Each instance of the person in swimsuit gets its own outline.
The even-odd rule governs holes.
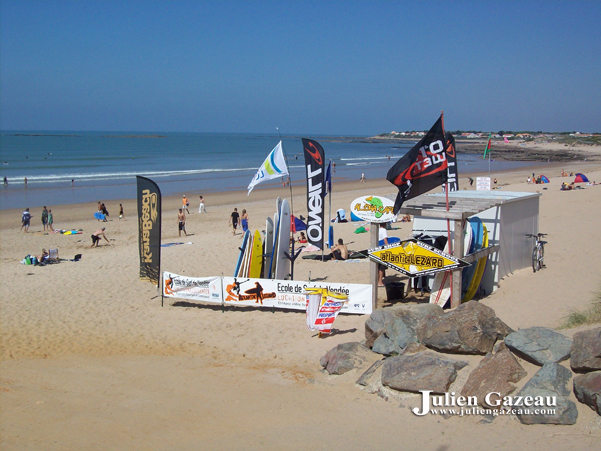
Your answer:
[[[184,231],[185,236],[188,236],[186,231],[185,228],[185,224],[186,218],[182,208],[179,209],[178,218],[178,228],[180,238],[181,236],[181,232]]]
[[[245,233],[248,229],[248,224],[249,218],[248,214],[244,208],[242,211],[241,222],[242,228]]]
[[[91,235],[92,241],[92,243],[91,248],[96,247],[98,247],[98,243],[101,241],[101,237],[103,237],[107,242],[108,243],[109,241],[105,235],[104,230],[105,232],[105,227],[102,227],[102,228],[98,230],[93,234]]]
[[[332,258],[336,260],[346,260],[348,257],[348,249],[346,245],[344,244],[342,239],[340,238],[337,245],[331,248],[332,252]]]
[[[230,223],[232,224],[233,228],[233,234],[234,236],[238,225],[239,217],[240,217],[238,211],[237,213],[237,208],[234,208],[234,210],[231,214],[230,219]]]

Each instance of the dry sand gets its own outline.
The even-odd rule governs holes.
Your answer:
[[[480,424],[481,417],[415,417],[409,409],[419,404],[415,395],[388,402],[353,385],[360,373],[353,371],[337,378],[320,372],[319,357],[339,343],[363,340],[365,316],[340,315],[335,324],[338,333],[321,340],[306,328],[304,312],[235,308],[185,303],[162,306],[155,287],[138,279],[138,257],[135,201],[125,200],[125,221],[117,219],[118,201],[106,205],[112,215],[106,224],[91,218],[97,204],[52,206],[56,228],[83,228],[83,235],[42,234],[39,209],[34,209],[30,234],[19,232],[21,211],[2,211],[0,218],[1,265],[0,269],[1,407],[1,449],[101,449],[364,449],[387,445],[405,449],[557,449],[597,449],[601,440],[601,420],[591,409],[578,403],[579,421],[572,427],[526,426],[509,417],[498,417],[490,424]],[[559,191],[561,170],[584,173],[601,183],[601,163],[593,162],[551,165],[543,172],[552,179],[549,185],[526,185],[527,170],[495,174],[504,191],[540,191],[540,230],[549,234],[545,257],[546,269],[534,275],[529,267],[506,276],[495,293],[483,300],[513,329],[535,326],[555,327],[570,309],[586,307],[601,281],[598,262],[601,251],[598,228],[601,217],[601,185],[567,192]],[[162,269],[189,276],[230,275],[234,267],[241,235],[233,236],[228,220],[233,207],[248,209],[251,229],[264,229],[265,218],[274,213],[276,196],[289,197],[288,189],[263,190],[257,187],[250,196],[240,192],[205,195],[207,214],[198,214],[197,194],[187,193],[193,207],[186,223],[190,236],[178,238],[176,213],[182,201],[179,196],[163,199],[163,242],[193,243],[162,249]],[[324,263],[299,259],[295,279],[325,277],[332,282],[369,283],[369,263]],[[364,194],[393,194],[394,188],[385,181],[336,184],[331,208],[348,208],[352,200]],[[69,259],[81,252],[83,260],[42,267],[25,266],[18,263],[27,254],[39,254],[42,248],[59,248],[60,258]],[[368,247],[370,234],[354,235],[357,224],[337,224],[335,233],[356,250]],[[110,242],[90,250],[90,233],[104,225]],[[304,186],[294,186],[293,207],[298,212],[306,211]],[[388,234],[405,238],[411,234],[411,224],[403,224]],[[470,357],[470,366],[461,372],[463,380],[480,359]],[[521,362],[531,376],[538,368]],[[380,306],[387,306],[384,290],[380,290]],[[424,302],[420,296],[407,298],[407,302]],[[465,174],[459,182],[467,187]]]

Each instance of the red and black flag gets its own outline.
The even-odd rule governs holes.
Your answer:
[[[397,187],[399,191],[394,206],[394,214],[398,213],[404,201],[420,195],[440,186],[447,181],[447,165],[445,139],[441,116],[421,140],[389,170],[386,179]]]
[[[318,142],[308,139],[303,138],[302,140],[304,151],[307,179],[307,207],[308,211],[307,230],[307,238],[309,243],[323,250],[323,245],[324,237],[323,233],[324,227],[324,216],[323,199],[325,195],[324,171],[325,157],[323,148]]]

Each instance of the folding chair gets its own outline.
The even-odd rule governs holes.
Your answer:
[[[59,262],[59,260],[58,249],[49,249],[48,254],[49,254],[47,259],[46,260],[47,262],[51,262],[54,263]]]

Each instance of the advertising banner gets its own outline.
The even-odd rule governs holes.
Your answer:
[[[304,151],[307,180],[307,207],[308,211],[307,228],[307,235],[308,243],[317,247],[323,250],[324,238],[324,209],[323,200],[326,194],[324,181],[325,175],[324,171],[325,159],[324,151],[322,147],[318,142],[308,139],[303,138],[302,140]]]
[[[212,277],[198,278],[178,275],[168,272],[163,272],[163,296],[177,298],[209,302],[221,303],[222,295],[222,284],[221,277]]]
[[[145,177],[137,176],[137,196],[139,239],[140,279],[147,280],[158,286],[159,285],[160,265],[161,225],[161,193],[159,187],[151,180]]]
[[[353,214],[362,220],[374,223],[387,223],[395,220],[396,216],[393,212],[394,208],[394,202],[385,197],[371,196],[364,196],[354,200],[351,204],[350,209]]]
[[[447,171],[447,183],[449,188],[449,192],[459,191],[459,186],[458,179],[459,181],[456,153],[455,140],[453,136],[450,132],[446,132],[445,135],[446,143],[446,147]],[[443,190],[446,189],[445,186],[447,185],[443,185]]]
[[[476,182],[478,191],[483,190],[490,191],[491,189],[491,181],[490,177],[477,177],[477,182]]]
[[[467,263],[448,254],[425,243],[414,239],[411,239],[368,250],[369,258],[376,262],[407,275],[411,277],[421,276],[468,266]]]

